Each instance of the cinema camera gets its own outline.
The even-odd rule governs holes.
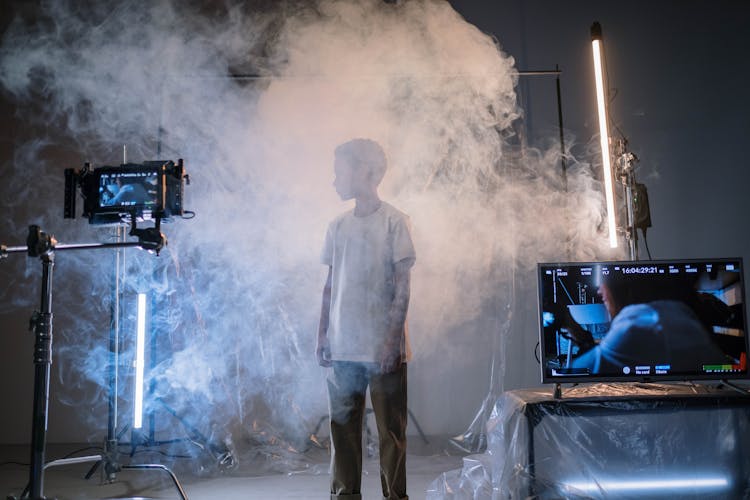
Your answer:
[[[65,195],[64,218],[76,218],[76,187],[80,192],[83,202],[82,216],[88,218],[90,224],[97,225],[131,223],[150,220],[161,221],[184,216],[183,202],[184,186],[189,183],[189,176],[185,173],[183,160],[179,159],[176,163],[172,161],[147,161],[140,164],[126,163],[119,166],[104,166],[92,169],[88,162],[81,170],[65,169]]]

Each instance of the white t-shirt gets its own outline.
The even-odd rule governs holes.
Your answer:
[[[356,217],[353,209],[334,219],[329,225],[321,258],[322,263],[332,267],[332,286],[328,333],[332,359],[363,362],[377,362],[387,333],[389,313],[395,294],[394,264],[405,259],[415,259],[415,252],[410,233],[408,216],[386,202],[381,202],[380,207],[373,213],[364,217]],[[410,352],[406,331],[404,331],[402,346],[402,360],[406,361]]]

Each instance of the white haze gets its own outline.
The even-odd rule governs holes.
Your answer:
[[[390,166],[381,189],[382,197],[411,215],[418,258],[414,271],[410,325],[416,361],[439,376],[451,356],[466,357],[492,349],[492,368],[500,378],[507,361],[504,347],[509,334],[535,326],[512,323],[516,308],[533,309],[533,304],[516,301],[519,276],[528,281],[537,261],[592,259],[605,253],[602,191],[590,165],[568,156],[567,192],[560,176],[560,151],[522,150],[515,130],[522,114],[513,91],[519,77],[513,61],[494,41],[461,18],[447,2],[411,0],[394,5],[374,0],[321,2],[314,8],[304,2],[255,11],[216,3],[200,11],[182,2],[72,2],[43,2],[44,22],[12,24],[1,43],[0,75],[2,84],[36,124],[50,123],[48,136],[17,146],[13,164],[3,166],[11,181],[2,186],[2,232],[21,236],[30,217],[65,242],[110,239],[113,230],[87,227],[86,222],[61,220],[62,168],[55,158],[55,147],[98,165],[120,163],[122,143],[128,145],[129,161],[184,158],[192,183],[186,188],[187,206],[197,217],[163,226],[170,245],[158,258],[141,251],[127,251],[127,292],[151,291],[158,311],[152,325],[159,331],[156,393],[206,432],[233,435],[236,443],[258,442],[258,435],[279,437],[300,447],[326,409],[323,373],[313,355],[324,270],[318,260],[327,222],[347,207],[332,190],[332,150],[351,137],[371,137],[385,146]],[[92,404],[105,398],[112,259],[110,251],[58,252],[57,318],[54,371],[71,391],[52,395],[73,405]],[[2,309],[33,303],[37,296],[21,297],[13,285],[36,279],[36,263],[14,266],[0,295]],[[260,78],[227,78],[237,68]],[[479,331],[489,323],[495,331]]]

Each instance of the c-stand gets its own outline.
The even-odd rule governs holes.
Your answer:
[[[627,150],[627,140],[624,138],[618,141],[616,148],[616,157],[615,161],[616,173],[619,178],[624,190],[626,218],[626,225],[624,228],[625,238],[628,245],[629,258],[632,260],[637,260],[638,248],[637,233],[635,225],[634,204],[634,195],[635,179],[634,164],[639,160],[636,156]]]
[[[30,324],[35,333],[34,360],[35,365],[31,447],[31,462],[27,490],[22,493],[21,498],[30,498],[34,500],[43,500],[44,471],[46,467],[75,463],[94,461],[116,463],[108,456],[99,455],[58,460],[45,464],[46,439],[48,416],[50,367],[52,359],[52,281],[55,252],[67,250],[138,247],[158,253],[166,243],[166,238],[160,231],[160,220],[156,218],[156,226],[144,229],[137,229],[134,216],[130,235],[138,237],[138,242],[68,244],[62,245],[51,235],[44,232],[37,225],[30,225],[25,246],[8,247],[0,244],[0,258],[4,258],[13,253],[26,252],[29,257],[39,257],[43,268],[40,310],[33,313]],[[119,469],[154,469],[168,472],[182,499],[188,499],[175,475],[165,466],[158,464],[139,464],[122,466],[116,465]],[[106,450],[108,455],[113,450]]]
[[[615,149],[616,155],[615,163],[616,172],[624,191],[626,223],[625,227],[620,228],[624,233],[628,248],[630,260],[640,260],[637,229],[641,229],[643,233],[643,239],[650,257],[646,235],[647,228],[651,226],[650,210],[648,204],[648,197],[645,185],[636,182],[635,173],[635,165],[639,160],[637,156],[628,150],[628,141],[624,137],[617,142]]]

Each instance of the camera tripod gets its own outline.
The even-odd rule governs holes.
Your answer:
[[[52,282],[55,252],[84,249],[138,247],[158,253],[166,242],[157,219],[157,226],[139,230],[133,225],[130,234],[138,237],[138,241],[110,243],[59,244],[53,236],[42,231],[39,226],[30,225],[25,246],[9,247],[0,244],[0,258],[5,258],[11,253],[27,253],[29,257],[39,257],[42,263],[42,286],[40,310],[33,313],[30,324],[35,334],[35,340],[33,361],[35,365],[31,447],[31,463],[29,473],[29,484],[20,497],[36,500],[43,500],[44,472],[47,467],[86,462],[99,462],[108,464],[118,470],[160,470],[166,472],[172,480],[182,499],[187,499],[185,492],[173,472],[163,465],[157,464],[118,465],[112,456],[117,452],[107,448],[104,455],[96,455],[57,460],[45,464],[46,438],[48,417],[50,368],[52,360]]]

